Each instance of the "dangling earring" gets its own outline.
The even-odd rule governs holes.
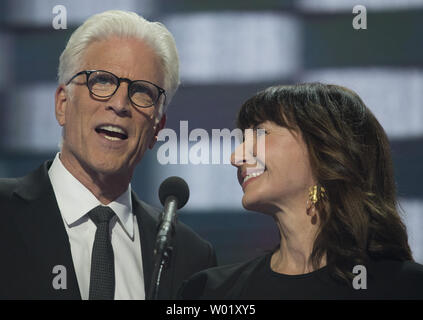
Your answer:
[[[309,198],[312,204],[313,205],[314,205],[321,199],[325,197],[325,195],[326,191],[324,187],[316,185],[309,188]]]
[[[317,202],[326,197],[326,191],[324,187],[317,185],[315,185],[309,188],[309,198],[307,202],[307,215],[311,215],[310,211],[315,211],[315,206]]]

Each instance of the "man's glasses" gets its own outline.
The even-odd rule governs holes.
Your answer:
[[[118,89],[122,81],[128,82],[128,96],[131,102],[135,105],[142,108],[146,108],[156,104],[159,100],[162,93],[166,98],[165,90],[155,84],[145,80],[132,80],[125,78],[120,78],[110,72],[101,70],[90,70],[78,72],[65,84],[67,85],[76,77],[82,74],[86,74],[86,84],[91,94],[97,97],[106,98],[113,96]]]

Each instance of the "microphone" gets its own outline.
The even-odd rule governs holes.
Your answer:
[[[161,183],[159,190],[159,198],[164,208],[160,218],[160,222],[156,239],[155,254],[162,254],[168,247],[175,231],[176,210],[182,208],[187,203],[189,196],[189,188],[187,183],[182,178],[174,176],[168,178]]]
[[[160,218],[159,228],[156,237],[156,241],[154,253],[154,263],[151,283],[148,292],[147,299],[157,300],[159,297],[159,289],[163,270],[171,258],[171,253],[172,249],[170,246],[171,241],[175,231],[176,210],[182,208],[187,203],[189,196],[189,188],[186,182],[180,177],[173,176],[168,178],[160,184],[159,193],[159,198],[164,208]]]

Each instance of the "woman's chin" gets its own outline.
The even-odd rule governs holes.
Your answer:
[[[271,215],[272,214],[277,211],[279,211],[277,207],[271,203],[264,202],[263,199],[253,199],[250,197],[246,197],[245,194],[242,200],[242,204],[243,208],[249,211],[253,211]]]
[[[246,210],[253,211],[263,212],[263,205],[259,199],[252,199],[244,196],[242,199],[242,205]]]

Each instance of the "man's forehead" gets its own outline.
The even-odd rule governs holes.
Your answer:
[[[114,36],[105,39],[92,41],[85,49],[84,60],[92,60],[87,63],[93,63],[104,60],[109,61],[117,60],[118,61],[124,59],[123,54],[131,54],[140,57],[149,58],[152,60],[158,60],[157,55],[151,46],[144,40],[133,38],[121,38]]]
[[[81,69],[104,70],[112,72],[121,77],[127,77],[132,79],[139,78],[143,79],[148,75],[149,79],[145,79],[154,82],[160,82],[163,86],[163,71],[159,58],[154,50],[145,40],[133,38],[121,38],[113,36],[103,40],[97,40],[93,42],[86,48],[81,64]]]

